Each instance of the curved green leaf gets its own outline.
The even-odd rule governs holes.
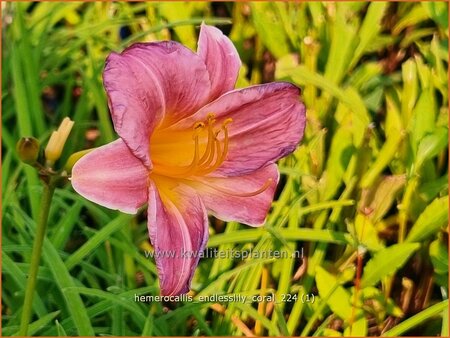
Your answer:
[[[441,227],[445,226],[448,222],[448,202],[449,204],[448,196],[443,197],[435,199],[430,205],[428,205],[419,217],[411,229],[406,239],[407,242],[417,242],[421,241],[430,236],[436,233]]]
[[[396,244],[377,252],[371,260],[366,264],[361,282],[361,287],[372,286],[379,282],[384,277],[394,274],[398,269],[404,265],[404,264],[412,254],[415,251],[421,246],[417,243],[404,243],[402,244]]]

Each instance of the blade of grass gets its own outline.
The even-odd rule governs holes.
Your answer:
[[[314,241],[331,243],[344,244],[353,243],[352,239],[350,235],[342,232],[328,230],[308,229],[283,229],[272,230],[281,237],[287,240],[304,241]],[[228,243],[241,243],[254,242],[260,239],[266,232],[264,229],[246,229],[224,234],[218,234],[211,236],[207,245],[209,247],[214,247]]]
[[[30,108],[26,99],[27,97],[27,93],[25,88],[22,70],[20,63],[20,58],[17,53],[18,49],[14,43],[11,51],[12,73],[15,108],[17,112],[17,118],[19,130],[19,134],[25,137],[34,135],[30,118]],[[27,187],[28,193],[28,197],[30,204],[33,217],[35,219],[37,218],[39,211],[39,197],[33,192],[34,187],[38,185],[39,181],[35,169],[27,166],[24,169],[26,177],[28,182]]]
[[[2,265],[3,273],[8,274],[22,290],[25,288],[26,282],[26,276],[12,259],[2,249]],[[48,312],[46,308],[44,303],[38,293],[39,292],[35,292],[33,299],[33,308],[36,314],[40,317],[44,316]]]
[[[71,255],[65,262],[67,269],[70,270],[74,268],[78,264],[97,247],[102,243],[106,241],[113,233],[121,229],[132,217],[132,216],[125,214],[121,214],[100,230],[92,237],[82,246]]]
[[[62,249],[66,243],[75,225],[79,220],[81,208],[82,207],[81,203],[77,202],[66,212],[65,216],[56,224],[54,228],[55,230],[52,235],[50,239],[56,249]]]
[[[75,283],[64,263],[56,250],[48,239],[44,240],[43,252],[44,258],[48,266],[51,271],[65,301],[68,310],[74,321],[79,336],[94,336],[94,331],[91,325],[90,320],[80,296],[74,289],[70,290],[71,287],[75,287]]]
[[[41,330],[48,326],[50,322],[54,320],[60,313],[62,311],[58,310],[58,311],[52,312],[45,315],[40,318],[34,322],[30,324],[29,328],[28,333],[30,336],[33,336]],[[8,331],[13,329],[17,329],[17,327],[7,327]],[[13,334],[13,336],[15,336],[20,335],[18,331]],[[3,336],[4,335],[10,335],[6,332],[2,331]]]
[[[277,336],[281,336],[281,334],[279,328],[267,318],[264,316],[258,313],[258,311],[249,305],[248,304],[236,302],[234,306],[261,323],[270,332],[274,332],[276,337]]]
[[[350,64],[349,69],[353,68],[359,60],[362,55],[365,51],[374,37],[378,35],[381,29],[381,21],[384,15],[387,6],[387,2],[374,2],[369,4],[366,15],[364,16],[364,20],[359,30],[359,34],[358,35],[360,38],[358,45],[353,52],[353,56]]]
[[[448,299],[433,305],[428,308],[409,318],[400,323],[391,329],[383,333],[381,336],[391,337],[395,337],[400,336],[415,327],[426,321],[432,317],[436,316],[444,312],[444,310],[448,308]]]
[[[82,287],[70,287],[65,290],[70,290],[80,294],[97,297],[106,300],[110,301],[117,306],[120,306],[130,311],[132,315],[133,320],[140,326],[145,322],[146,318],[139,307],[134,300],[130,300],[131,297],[123,297],[117,294],[115,294],[101,290],[93,289]]]

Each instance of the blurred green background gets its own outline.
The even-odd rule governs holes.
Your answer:
[[[70,185],[57,189],[52,205],[33,306],[33,319],[28,334],[47,336],[84,335],[170,336],[175,335],[300,335],[304,336],[429,335],[448,335],[448,4],[444,2],[409,3],[361,2],[302,2],[220,2],[8,3],[2,2],[2,335],[7,336],[17,333],[42,187],[35,169],[19,162],[14,146],[21,136],[36,136],[43,145],[66,115],[76,122],[59,165],[73,152],[107,143],[117,138],[112,126],[101,78],[106,55],[138,41],[177,40],[195,50],[201,21],[217,26],[234,41],[243,63],[237,87],[280,80],[289,81],[302,88],[308,121],[305,138],[296,152],[278,164],[283,177],[265,227],[257,229],[211,219],[209,247],[221,250],[304,250],[304,258],[202,259],[192,282],[194,302],[171,303],[136,303],[134,295],[159,295],[155,263],[143,253],[152,249],[148,240],[145,215],[129,216],[100,207],[75,194]],[[240,295],[275,295],[277,302],[221,303],[195,302],[198,297],[217,294]]]

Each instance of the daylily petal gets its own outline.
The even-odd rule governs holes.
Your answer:
[[[208,72],[202,59],[196,54],[181,44],[171,41],[144,43],[135,44],[124,50],[121,54],[112,53],[108,56],[103,76],[115,129],[137,157],[143,160],[147,166],[151,167],[149,155],[149,138],[156,126],[170,124],[197,110],[207,101],[211,85]]]
[[[194,190],[188,186],[175,183],[171,186],[165,182],[151,183],[149,189],[148,226],[150,238],[155,251],[155,258],[159,276],[162,295],[176,295],[188,292],[190,283],[201,254],[205,247],[208,237],[208,220],[206,210],[201,200]]]
[[[269,164],[269,165],[249,174],[240,176],[221,178],[203,177],[198,179],[194,184],[195,187],[206,207],[215,217],[227,221],[236,221],[253,226],[258,226],[263,225],[268,212],[270,208],[279,178],[279,173],[276,164]],[[263,190],[256,194],[259,190]]]
[[[198,54],[204,61],[208,70],[212,86],[210,95],[210,99],[213,100],[224,93],[233,89],[235,85],[241,64],[238,52],[229,38],[224,35],[218,28],[206,25],[203,23],[201,27],[198,44]]]
[[[209,113],[214,113],[216,120],[216,125],[220,126],[226,119],[231,118],[232,122],[228,124],[229,140],[229,147],[227,157],[223,164],[212,174],[219,176],[234,176],[249,173],[281,158],[292,152],[302,139],[306,121],[304,104],[299,100],[300,90],[290,83],[278,82],[254,86],[229,92],[223,95],[211,103],[205,106],[193,115],[180,121],[169,129],[174,130],[187,130],[197,121],[206,120]],[[223,140],[223,133],[219,133],[218,139]]]
[[[75,191],[89,200],[111,209],[117,209],[126,213],[136,213],[139,208],[147,202],[147,191],[148,171],[141,161],[134,156],[124,142],[120,138],[118,140],[98,148],[89,153],[76,162],[72,170],[71,182]]]

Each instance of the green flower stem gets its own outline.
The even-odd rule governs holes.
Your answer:
[[[36,283],[43,243],[45,236],[49,211],[55,187],[55,178],[51,177],[48,183],[44,183],[43,188],[43,194],[42,196],[40,213],[37,221],[35,237],[33,245],[29,274],[25,291],[25,296],[20,325],[19,336],[27,336],[29,323],[31,318],[32,306]]]

